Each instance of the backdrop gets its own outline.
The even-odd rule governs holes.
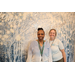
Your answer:
[[[75,12],[0,12],[0,39],[1,37],[0,42],[0,61],[3,62],[1,61],[8,62],[25,62],[27,58],[27,54],[29,46],[31,42],[32,41],[37,39],[37,29],[38,27],[42,27],[45,31],[45,39],[49,40],[49,31],[51,28],[55,28],[57,31],[57,38],[61,40],[64,46],[66,54],[67,62],[73,62],[74,60],[74,49],[75,33]]]

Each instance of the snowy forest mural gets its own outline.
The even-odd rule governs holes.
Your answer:
[[[30,43],[32,41],[37,39],[37,29],[38,27],[42,27],[45,31],[45,39],[49,39],[49,34],[48,36],[49,31],[51,28],[55,28],[57,31],[57,38],[59,38],[62,42],[64,46],[66,54],[67,62],[73,62],[74,60],[74,50],[75,34],[75,12],[0,12],[0,39],[1,37],[0,42],[0,62],[25,62],[27,58],[27,54]]]

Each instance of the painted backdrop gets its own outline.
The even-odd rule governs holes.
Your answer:
[[[49,39],[48,33],[51,28],[55,28],[56,29],[58,34],[57,33],[57,38],[59,38],[62,42],[64,46],[66,54],[67,58],[66,56],[68,62],[70,62],[74,61],[74,49],[75,33],[75,12],[0,12],[0,62],[4,61],[5,62],[25,62],[27,58],[27,54],[30,43],[32,41],[37,39],[37,34],[36,36],[37,30],[38,27],[42,27],[45,31],[46,32],[45,39]]]

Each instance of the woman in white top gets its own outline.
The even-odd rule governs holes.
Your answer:
[[[66,62],[66,56],[62,42],[58,39],[56,39],[56,37],[57,33],[55,29],[51,29],[49,32],[50,39],[49,40],[50,45],[52,52],[52,58],[53,62]]]
[[[52,62],[51,49],[49,44],[50,43],[44,40],[45,33],[43,29],[44,28],[38,28],[37,35],[38,39],[34,41],[31,42],[28,52],[27,62]]]

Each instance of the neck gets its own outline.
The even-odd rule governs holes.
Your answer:
[[[37,40],[39,41],[39,44],[42,48],[43,44],[43,40]]]
[[[44,40],[39,40],[40,43],[44,42],[42,41]]]
[[[50,38],[50,41],[52,41],[56,38]]]

